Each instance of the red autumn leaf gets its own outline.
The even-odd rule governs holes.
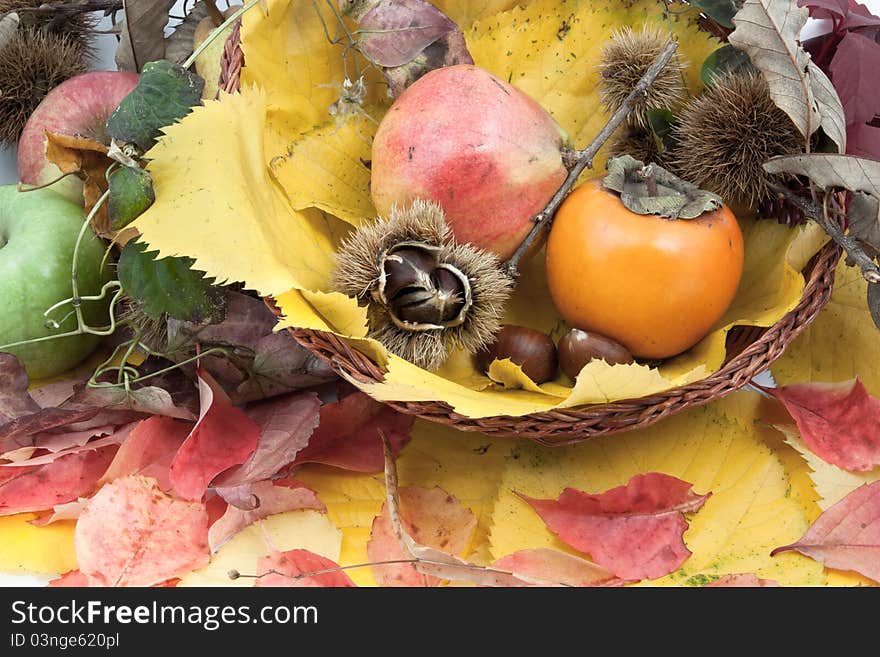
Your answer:
[[[880,400],[869,395],[863,384],[857,379],[838,383],[806,383],[776,388],[761,388],[781,401],[795,421],[803,439],[811,451],[827,462],[847,470],[856,471],[867,471],[880,464]]]
[[[129,475],[136,474],[156,479],[160,488],[166,491],[171,491],[170,469],[173,458],[191,430],[191,423],[179,421],[166,416],[153,416],[137,424],[119,449],[113,461],[100,481],[104,483]]]
[[[81,570],[73,570],[65,573],[58,578],[51,580],[47,583],[47,586],[52,587],[86,587],[90,586],[90,580]]]
[[[326,513],[326,507],[318,498],[314,491],[300,483],[287,481],[283,483],[264,481],[249,485],[252,495],[257,499],[253,510],[244,510],[230,504],[223,515],[209,527],[208,541],[212,551],[216,551],[223,543],[239,531],[256,521],[273,514],[300,509],[313,509]]]
[[[233,466],[243,463],[254,451],[257,445],[260,432],[259,426],[240,409],[232,405],[224,391],[206,372],[199,370],[198,377],[200,396],[200,418],[176,454],[171,465],[171,482],[175,493],[184,499],[193,500],[201,499],[211,481],[216,475]]]
[[[133,423],[122,426],[115,430],[111,427],[102,427],[82,432],[74,432],[70,434],[57,434],[57,440],[45,442],[49,446],[40,448],[49,450],[16,463],[12,466],[4,463],[2,467],[45,465],[63,457],[73,454],[100,449],[109,446],[120,445],[128,436],[135,425]],[[96,431],[104,435],[94,440],[83,441],[76,437],[88,436]],[[52,449],[63,445],[67,442],[75,443],[58,450]]]
[[[260,434],[256,449],[248,460],[240,466],[222,474],[213,483],[213,487],[230,502],[234,503],[224,494],[223,489],[268,479],[294,460],[298,452],[305,447],[319,422],[320,400],[313,391],[273,399],[254,404],[247,408],[247,416],[259,426]]]
[[[681,538],[688,525],[683,514],[699,510],[711,494],[698,495],[692,491],[691,484],[666,474],[653,472],[632,477],[626,485],[614,488],[600,494],[591,494],[567,487],[556,500],[540,500],[518,494],[533,507],[551,530],[562,540],[579,551],[590,554],[593,560],[619,577],[629,580],[657,578],[676,570],[691,554]]]
[[[367,473],[380,472],[384,469],[383,449],[379,433],[380,429],[391,444],[395,455],[409,439],[414,417],[398,412],[360,392],[355,392],[321,408],[319,425],[312,435],[307,446],[297,456],[294,463],[298,465],[311,462],[320,463],[354,471]]]
[[[880,45],[872,39],[855,32],[848,32],[841,41],[829,66],[835,88],[844,107],[847,125],[869,123],[880,109],[880,85],[876,84],[876,73],[880,67]]]
[[[112,460],[117,448],[115,445],[95,450],[91,450],[65,456],[45,465],[0,468],[0,516],[30,511],[41,511],[51,509],[57,505],[73,501],[81,497],[90,495]]]
[[[822,513],[798,542],[774,549],[770,556],[789,550],[795,550],[831,568],[843,570],[855,571],[880,583],[880,480],[858,488]]]
[[[773,580],[759,578],[754,574],[729,574],[722,577],[705,586],[710,587],[779,587],[780,585],[777,581]]]
[[[37,451],[44,450],[54,453],[59,453],[70,448],[83,446],[93,438],[113,434],[114,425],[106,425],[79,431],[39,434],[32,438],[32,445],[11,450],[0,455],[0,459],[9,461],[19,465],[32,464],[27,462]]]
[[[355,587],[356,585],[344,571],[338,570],[340,565],[327,558],[305,549],[293,549],[284,552],[274,551],[269,555],[258,559],[257,572],[262,573],[256,580],[255,586],[260,587]],[[302,575],[327,570],[333,571],[313,575],[301,576]]]
[[[439,487],[428,489],[417,486],[399,488],[402,524],[404,529],[416,543],[454,555],[464,550],[476,525],[476,519],[471,510],[465,507],[454,497]],[[398,560],[407,558],[393,529],[386,502],[380,513],[373,521],[370,540],[367,545],[367,553],[371,562]],[[374,565],[372,569],[377,582],[383,586],[424,587],[437,585],[441,579],[418,572],[412,564],[400,564]]]
[[[866,124],[855,124],[847,127],[847,154],[855,155],[859,157],[865,157],[880,160],[880,127],[876,127]]]
[[[207,539],[207,516],[204,504],[175,499],[161,491],[153,479],[132,475],[106,484],[94,495],[78,520],[75,531],[75,548],[79,568],[95,586],[151,586],[203,566],[210,560]]]
[[[608,586],[622,586],[625,582],[601,566],[576,556],[550,548],[537,548],[520,550],[497,560],[491,564],[492,568],[509,571],[521,579],[534,578],[543,584],[547,582],[556,582],[561,586],[585,587]]]
[[[19,360],[12,353],[0,352],[0,426],[12,419],[38,411],[40,407],[28,393],[29,378]]]

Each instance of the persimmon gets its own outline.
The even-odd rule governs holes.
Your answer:
[[[553,302],[565,320],[574,327],[603,334],[625,346],[634,356],[649,359],[664,359],[685,351],[707,335],[729,307],[737,291],[743,267],[743,239],[736,217],[720,198],[676,178],[659,167],[647,167],[627,156],[615,160],[628,159],[626,173],[615,172],[616,180],[609,188],[609,176],[588,180],[569,195],[558,210],[549,235],[546,256],[547,279]],[[688,219],[677,209],[669,211],[669,202],[687,205],[700,196],[696,192],[706,195],[690,206]]]

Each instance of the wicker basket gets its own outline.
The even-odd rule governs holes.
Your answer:
[[[387,402],[394,409],[431,421],[449,425],[459,430],[480,432],[494,436],[527,438],[548,446],[568,445],[594,437],[648,426],[668,416],[690,407],[709,403],[743,387],[754,377],[769,367],[813,320],[829,299],[833,286],[835,269],[842,251],[830,241],[808,264],[803,272],[806,284],[798,306],[769,328],[735,327],[727,336],[727,359],[720,369],[704,379],[654,395],[609,403],[516,416],[501,416],[471,418],[455,413],[448,404],[441,402]],[[334,334],[315,330],[288,329],[297,341],[337,370],[360,382],[373,383],[383,381],[384,375],[382,368]],[[239,45],[239,27],[237,23],[226,44],[221,64],[220,88],[230,93],[238,92],[243,53]],[[270,298],[266,304],[278,313]]]

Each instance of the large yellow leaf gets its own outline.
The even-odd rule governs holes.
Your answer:
[[[638,27],[647,23],[667,32],[680,43],[678,57],[689,64],[685,78],[692,93],[701,89],[700,68],[705,57],[720,45],[716,39],[698,30],[695,20],[699,12],[682,6],[670,13],[664,4],[655,0],[637,0],[633,2],[602,0],[563,2],[556,0],[535,0],[478,22],[466,35],[467,44],[476,64],[484,67],[528,93],[547,109],[567,132],[576,146],[583,147],[600,131],[608,117],[598,99],[597,87],[599,79],[597,72],[603,46],[615,30],[627,25]],[[600,172],[604,166],[604,157],[600,154],[593,167]]]
[[[780,386],[804,382],[839,382],[858,376],[873,395],[880,395],[880,335],[870,316],[866,303],[866,283],[857,268],[847,267],[842,260],[837,268],[834,290],[831,299],[815,319],[772,366],[772,373]]]
[[[294,287],[310,290],[327,290],[337,240],[348,230],[345,223],[315,209],[298,212],[291,210],[281,189],[273,182],[268,167],[270,153],[263,141],[267,110],[267,95],[253,86],[195,109],[183,122],[165,128],[165,135],[148,154],[157,201],[135,222],[145,241],[162,256],[185,255],[195,258],[195,266],[222,281],[241,281],[264,294],[278,294]]]
[[[354,116],[339,126],[335,122],[306,134],[290,146],[287,153],[273,158],[270,165],[273,174],[284,189],[293,208],[298,211],[316,207],[355,225],[374,217],[376,213],[370,195],[370,172],[365,163],[370,160],[372,139],[376,126],[375,121],[382,116],[375,110],[376,118],[362,115]]]
[[[712,492],[712,496],[701,510],[690,517],[685,542],[693,553],[679,570],[650,584],[661,585],[693,584],[728,573],[748,572],[789,585],[815,585],[823,582],[821,565],[797,554],[788,559],[768,556],[772,548],[797,540],[809,526],[802,509],[788,494],[788,481],[782,465],[757,432],[727,418],[714,406],[705,406],[679,414],[649,428],[595,439],[573,447],[548,449],[535,446],[517,446],[505,466],[490,536],[492,555],[495,559],[523,548],[552,547],[571,551],[546,528],[532,508],[515,495],[513,491],[540,498],[556,497],[566,485],[596,493],[624,484],[635,474],[655,471],[670,474],[692,483],[696,493]],[[748,409],[752,421],[760,400],[756,393],[741,392],[740,408]]]
[[[465,433],[437,424],[416,420],[411,439],[398,456],[398,468],[401,485],[415,484],[428,488],[438,486],[453,495],[474,512],[477,519],[477,528],[465,554],[470,560],[485,564],[489,562],[487,533],[502,466],[509,451],[517,442],[512,440],[492,440],[480,434]],[[369,562],[366,547],[373,519],[379,512],[386,496],[383,475],[349,473],[327,466],[309,466],[302,467],[296,478],[314,489],[327,507],[328,517],[343,533],[340,565],[346,565]],[[359,568],[348,571],[353,580],[361,586],[375,585],[370,568]]]
[[[70,521],[61,521],[42,527],[37,527],[27,522],[37,516],[33,514],[19,514],[0,518],[0,572],[23,573],[61,574],[77,568],[73,539],[74,531],[74,523]]]
[[[216,552],[207,566],[184,576],[178,585],[182,587],[196,586],[251,587],[256,583],[253,576],[261,574],[257,570],[258,559],[273,550],[284,551],[298,548],[309,550],[335,561],[339,560],[341,533],[324,514],[310,510],[299,510],[269,516],[247,527],[235,535]],[[228,574],[232,569],[250,577],[231,579]]]

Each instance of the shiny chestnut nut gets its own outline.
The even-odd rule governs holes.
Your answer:
[[[584,331],[576,328],[566,333],[560,340],[558,346],[558,358],[561,369],[570,379],[575,379],[585,365],[596,358],[605,360],[609,365],[620,364],[628,364],[634,362],[633,356],[625,347],[613,340],[597,333]]]
[[[509,359],[520,367],[531,380],[538,384],[545,383],[555,377],[558,365],[556,347],[548,335],[536,330],[518,325],[502,325],[496,336],[496,341],[477,354],[478,365],[483,372],[487,371],[493,360]]]

